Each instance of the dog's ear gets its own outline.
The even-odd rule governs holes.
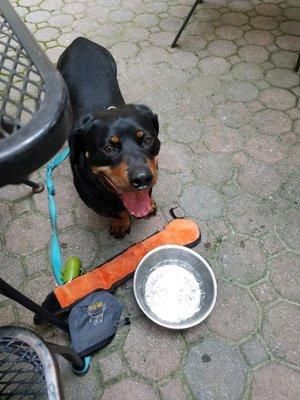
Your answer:
[[[99,123],[99,120],[94,118],[90,113],[82,118],[80,120],[77,124],[73,129],[69,137],[70,155],[71,161],[74,166],[79,162],[81,153],[86,152],[85,135],[89,132],[91,128]]]
[[[149,107],[146,106],[142,104],[133,104],[133,107],[138,111],[147,116],[151,119],[152,123],[157,134],[159,133],[159,123],[157,114],[154,114]]]
[[[93,117],[92,114],[87,114],[86,116],[82,117],[78,123],[75,127],[73,131],[74,134],[76,135],[80,135],[88,133],[89,130],[98,123],[99,123],[99,120]]]

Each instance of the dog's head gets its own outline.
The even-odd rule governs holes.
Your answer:
[[[111,108],[94,116],[88,116],[82,120],[74,135],[83,135],[82,139],[84,156],[93,174],[97,176],[107,188],[119,196],[127,210],[134,216],[138,218],[146,216],[150,211],[150,191],[157,179],[158,174],[157,163],[157,158],[160,148],[160,142],[158,138],[159,125],[157,115],[144,105],[126,105],[119,108]]]

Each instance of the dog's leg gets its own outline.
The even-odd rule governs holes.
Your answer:
[[[127,234],[130,232],[130,225],[131,225],[129,213],[127,211],[123,211],[121,214],[119,219],[114,218],[111,223],[110,228],[110,235],[118,239],[122,238]]]
[[[156,203],[153,198],[152,195],[152,188],[151,188],[149,193],[151,198],[150,209],[150,213],[149,211],[148,218],[150,218],[152,216],[156,215],[157,211],[157,207]]]
[[[150,211],[148,215],[148,217],[150,217],[156,215],[157,211],[157,207],[156,203],[151,196]]]

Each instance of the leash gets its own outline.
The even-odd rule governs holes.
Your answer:
[[[51,226],[52,231],[51,235],[50,248],[50,255],[53,273],[57,284],[61,286],[64,282],[61,276],[61,271],[63,264],[61,251],[58,234],[57,225],[57,212],[55,198],[55,187],[54,183],[52,179],[52,174],[55,168],[62,164],[64,160],[68,157],[70,152],[69,148],[66,148],[59,153],[47,164],[46,177],[46,184],[48,195],[48,203]],[[73,371],[78,375],[84,375],[88,371],[91,361],[91,356],[86,356],[88,357],[84,357],[84,365],[81,370],[76,370],[73,365]]]
[[[46,185],[48,193],[48,202],[49,210],[52,232],[51,236],[50,249],[50,254],[52,267],[55,278],[58,285],[62,285],[64,283],[61,276],[61,270],[63,265],[60,245],[58,236],[57,227],[57,214],[55,198],[55,187],[53,182],[52,177],[53,170],[63,162],[69,155],[69,148],[66,148],[59,153],[49,162],[47,166],[46,177]]]

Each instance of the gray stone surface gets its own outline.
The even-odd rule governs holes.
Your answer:
[[[231,279],[231,280],[247,284],[250,284],[264,277],[266,273],[267,269],[266,257],[264,252],[261,248],[258,241],[254,239],[247,239],[241,236],[237,236],[233,239],[226,239],[221,242],[219,249],[220,267],[223,271],[225,276]]]
[[[296,97],[288,91],[284,89],[278,88],[271,88],[263,91],[261,96],[261,100],[267,107],[272,108],[278,110],[287,110],[294,107],[296,101]]]
[[[282,301],[270,306],[266,311],[262,327],[262,334],[269,349],[272,353],[278,357],[291,363],[298,364],[300,360],[299,343],[300,312],[298,307],[294,304],[289,303],[286,301]]]
[[[27,255],[39,250],[44,249],[49,242],[50,234],[50,227],[47,219],[39,215],[31,214],[27,215],[27,214],[21,216],[12,222],[6,233],[5,237],[7,248],[10,251],[20,255]]]
[[[246,342],[241,345],[241,350],[243,354],[250,366],[254,366],[263,362],[268,358],[268,353],[265,347],[258,338],[253,338]]]
[[[296,211],[292,211],[288,212],[285,212],[277,215],[276,222],[276,227],[281,240],[285,243],[290,247],[294,249],[299,249],[300,241],[299,229],[300,213]]]
[[[272,363],[254,372],[252,387],[252,398],[256,400],[279,400],[284,399],[289,400],[293,400],[297,399],[300,391],[299,378],[299,373],[284,366],[277,363]]]
[[[207,128],[205,133],[204,142],[209,148],[211,151],[219,153],[230,153],[234,152],[238,150],[242,147],[243,140],[242,136],[237,129],[234,129],[225,125],[219,124]]]
[[[263,162],[267,164],[273,164],[283,160],[286,156],[287,151],[287,147],[277,142],[276,139],[269,136],[256,135],[249,139],[246,143],[246,150],[249,155],[254,159]]]
[[[281,178],[277,171],[273,167],[262,164],[251,162],[249,162],[242,167],[238,173],[237,179],[239,184],[245,191],[254,196],[261,198],[265,198],[272,195],[276,193],[279,188],[281,182]]]
[[[146,377],[150,378],[154,380],[158,380],[171,373],[178,367],[184,347],[184,344],[181,337],[177,334],[173,333],[161,328],[157,327],[151,322],[144,320],[139,320],[132,325],[132,326],[124,346],[126,357],[132,369]],[[165,362],[162,362],[161,358],[162,356]]]
[[[255,331],[258,320],[258,309],[255,303],[247,291],[240,287],[231,284],[223,283],[218,286],[218,301],[212,313],[208,318],[208,325],[211,330],[223,337],[233,340],[237,340]]]
[[[161,330],[144,321],[134,297],[131,280],[117,289],[117,295],[124,305],[124,314],[135,316],[133,325],[120,328],[111,344],[94,356],[90,372],[83,378],[75,378],[68,363],[60,360],[66,399],[194,400],[198,399],[289,400],[298,398],[295,369],[299,362],[297,343],[299,288],[299,191],[300,145],[299,75],[294,72],[300,48],[299,26],[300,10],[299,0],[209,0],[198,6],[175,48],[169,47],[193,0],[150,1],[146,0],[10,0],[53,63],[77,36],[84,36],[108,48],[117,61],[119,83],[126,102],[146,103],[159,117],[162,146],[159,162],[159,179],[153,191],[158,207],[158,214],[149,220],[133,221],[131,234],[121,241],[111,238],[108,233],[109,220],[98,216],[81,202],[73,186],[69,161],[56,169],[54,178],[57,189],[58,225],[64,256],[76,255],[83,259],[85,270],[98,265],[163,227],[169,219],[169,207],[179,204],[184,214],[198,221],[202,232],[202,242],[194,248],[209,261],[217,277],[219,292],[216,307],[210,318],[198,326],[179,335]],[[11,185],[0,189],[0,276],[40,303],[54,287],[48,252],[50,237],[47,194],[33,195],[28,187]],[[40,332],[47,340],[67,343],[67,337],[53,328],[33,326],[31,313],[1,296],[1,324],[23,324]],[[193,356],[193,396],[183,374],[185,353],[190,360],[193,345],[207,346],[213,342],[212,359],[206,350],[198,358]],[[44,167],[32,177],[42,181],[45,171]],[[162,356],[167,350],[167,359],[163,363]],[[265,348],[274,361],[265,356]]]
[[[269,110],[263,110],[254,115],[254,120],[255,124],[260,131],[265,134],[278,135],[291,129],[291,125],[292,121],[285,113],[281,111]]]
[[[107,381],[116,378],[126,371],[123,361],[118,353],[113,353],[107,355],[107,356],[100,359],[99,361],[99,365],[100,371],[104,381]]]
[[[230,223],[237,232],[248,235],[256,236],[260,236],[267,233],[272,229],[273,225],[273,214],[268,204],[263,203],[265,202],[254,201],[248,197],[241,197],[231,201],[228,207],[227,216]]]
[[[299,273],[300,257],[298,254],[288,253],[284,253],[271,261],[271,269],[269,275],[270,278],[276,288],[281,295],[282,296],[292,301],[299,302],[300,300],[300,278]]]
[[[160,391],[162,395],[162,399],[165,400],[187,400],[188,396],[186,392],[183,387],[183,386],[179,379],[173,379],[161,387]]]
[[[112,400],[110,399],[119,400],[132,400],[133,398],[136,400],[158,400],[158,397],[152,388],[144,383],[138,382],[134,380],[129,378],[121,381],[117,383],[106,389],[101,399],[104,400]]]
[[[270,283],[266,281],[262,281],[251,288],[251,290],[254,295],[259,302],[264,305],[265,304],[269,303],[275,300],[278,296],[274,288]]]
[[[228,399],[237,400],[241,399],[246,385],[247,366],[240,352],[234,347],[225,343],[213,340],[207,340],[191,348],[187,355],[184,368],[185,375],[194,395],[197,400],[222,399]]]
[[[184,192],[179,202],[180,204],[188,215],[208,219],[220,216],[223,208],[223,200],[220,194],[214,189],[210,187],[206,186],[189,186]]]

